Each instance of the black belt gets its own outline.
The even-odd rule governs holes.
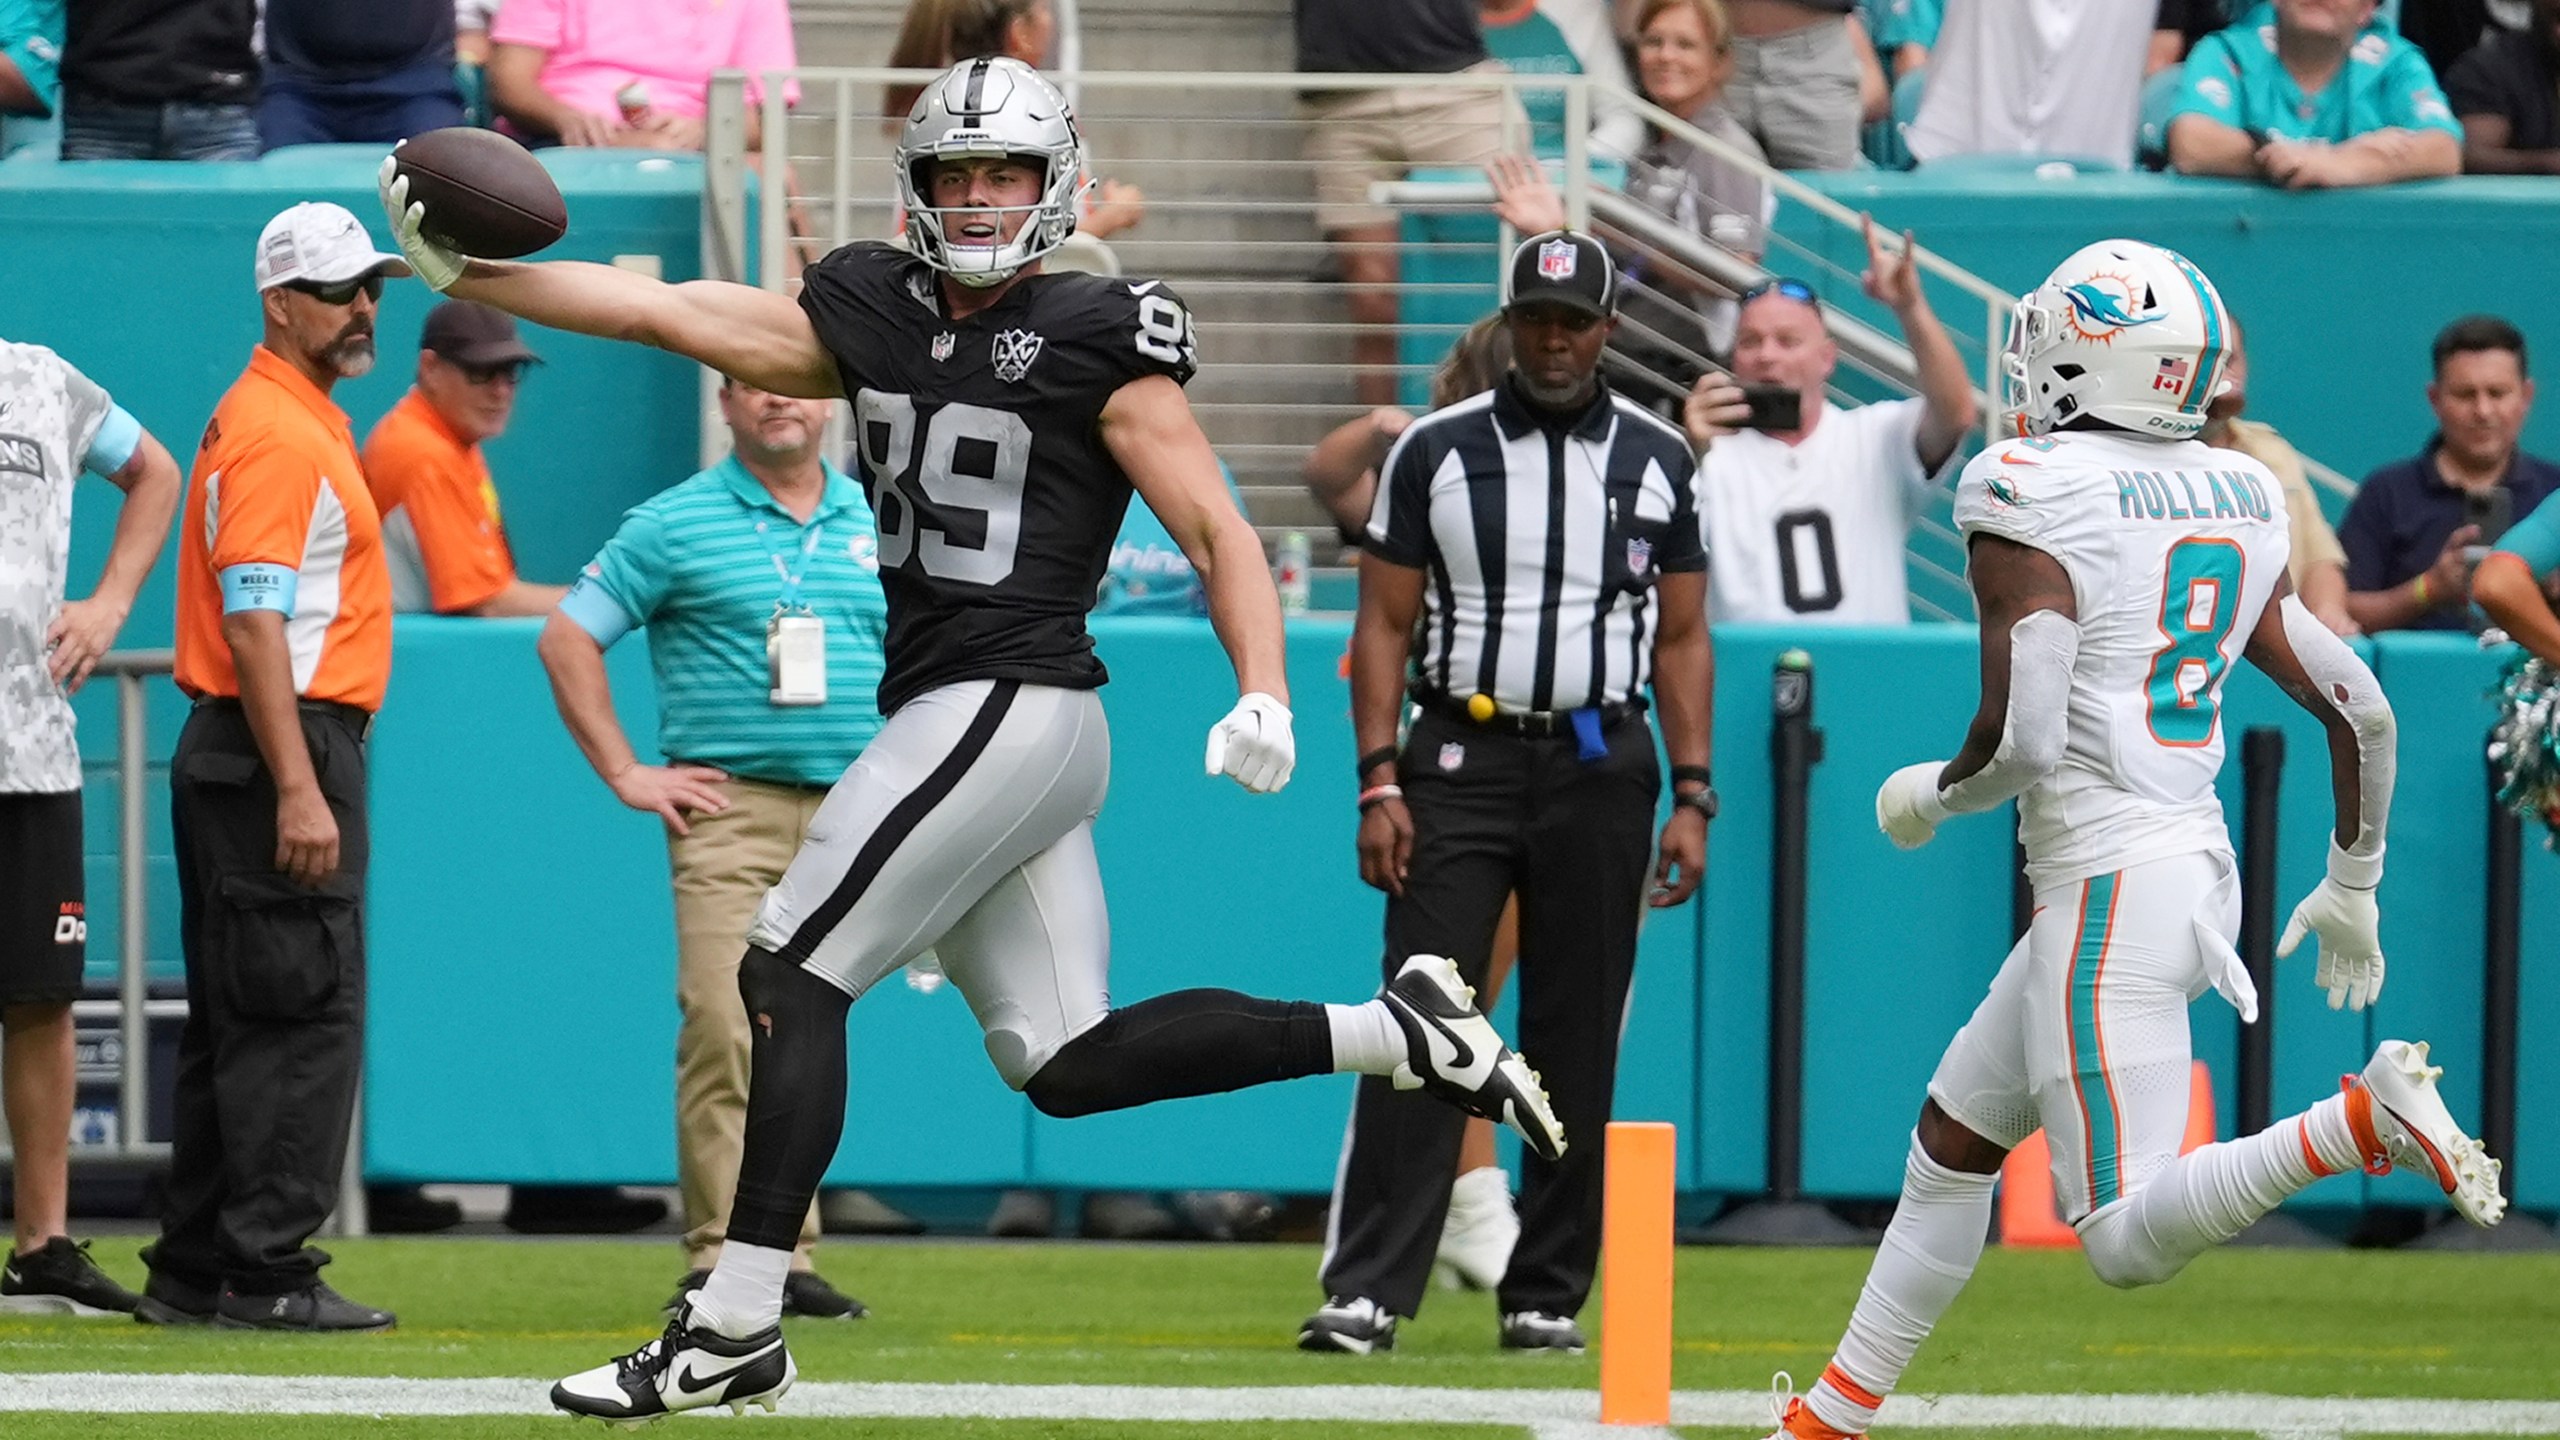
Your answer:
[[[1497,711],[1480,720],[1469,712],[1466,702],[1449,695],[1421,694],[1414,699],[1427,712],[1500,733],[1536,738],[1571,737],[1574,711]],[[1604,731],[1644,712],[1646,705],[1641,699],[1601,704],[1588,708],[1596,712]]]
[[[319,700],[297,699],[297,708],[304,713],[338,720],[352,728],[360,738],[368,736],[375,719],[375,713],[347,703]],[[196,708],[244,713],[242,702],[235,697],[207,696],[196,700]]]

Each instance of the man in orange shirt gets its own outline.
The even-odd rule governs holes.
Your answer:
[[[362,451],[365,477],[381,516],[396,610],[454,615],[543,616],[566,594],[566,587],[525,582],[516,573],[483,443],[502,434],[509,421],[524,369],[540,360],[520,339],[512,316],[472,301],[447,300],[430,311],[423,328],[416,386],[375,426]]]
[[[160,1239],[143,1253],[151,1271],[138,1320],[296,1330],[387,1329],[391,1314],[346,1300],[317,1278],[327,1256],[305,1244],[332,1211],[360,1072],[365,975],[362,900],[368,849],[364,740],[387,687],[391,650],[390,588],[378,522],[346,417],[328,398],[333,383],[372,368],[376,307],[384,277],[411,273],[399,256],[377,251],[360,223],[340,206],[304,202],[277,215],[261,234],[254,264],[265,329],[246,371],[220,402],[199,447],[182,521],[174,678],[195,703],[171,761],[172,816],[189,1008],[175,1074],[172,1164]]]

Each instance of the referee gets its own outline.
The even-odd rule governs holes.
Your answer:
[[[1519,1045],[1536,1057],[1572,1146],[1558,1162],[1526,1161],[1520,1238],[1498,1290],[1505,1348],[1575,1350],[1599,1246],[1605,1130],[1642,909],[1681,904],[1696,888],[1715,802],[1709,775],[1711,651],[1704,616],[1706,563],[1692,485],[1694,462],[1682,434],[1609,390],[1596,373],[1617,309],[1615,270],[1603,245],[1586,235],[1554,230],[1523,241],[1510,260],[1505,311],[1515,358],[1497,389],[1413,422],[1389,455],[1367,529],[1352,657],[1353,714],[1360,748],[1362,878],[1387,892],[1385,972],[1417,953],[1449,955],[1479,985],[1506,898],[1520,897]],[[1417,1313],[1447,1207],[1464,1117],[1377,1077],[1361,1081],[1321,1276],[1329,1300],[1301,1329],[1302,1349],[1362,1353],[1391,1348],[1397,1319]],[[1661,780],[1644,691],[1651,679],[1678,802],[1649,863]],[[1398,745],[1409,661],[1417,716]]]

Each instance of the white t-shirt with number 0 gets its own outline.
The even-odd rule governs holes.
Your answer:
[[[1718,439],[1702,462],[1698,478],[1699,508],[1709,559],[1712,617],[1719,622],[1900,626],[1910,621],[1905,549],[1912,523],[1935,491],[1938,477],[1923,467],[1916,445],[1926,403],[1914,398],[1847,408],[1825,404],[1811,433],[1793,445],[1749,429]]]

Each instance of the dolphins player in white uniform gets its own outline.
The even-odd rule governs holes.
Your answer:
[[[1921,846],[1950,815],[1990,810],[2017,796],[2035,906],[2030,927],[1939,1064],[1913,1136],[1901,1201],[1834,1359],[1807,1395],[1781,1402],[1777,1440],[1860,1436],[1980,1258],[2002,1160],[2040,1126],[2049,1136],[2055,1190],[2098,1277],[2119,1288],[2161,1283],[2322,1176],[2402,1165],[2435,1178],[2464,1217],[2485,1228],[2503,1215],[2498,1162],[2458,1128],[2439,1096],[2425,1045],[2387,1039],[2343,1091],[2255,1135],[2179,1155],[2191,1082],[2187,1004],[2210,986],[2253,1022],[2257,996],[2231,944],[2240,911],[2236,867],[2213,785],[2224,752],[2219,697],[2231,663],[2244,655],[2324,724],[2332,759],[2336,815],[2325,880],[2291,915],[2280,954],[2314,934],[2331,1007],[2364,1008],[2384,982],[2375,903],[2394,768],[2394,719],[2369,669],[2289,592],[2287,520],[2277,479],[2252,459],[2193,440],[2220,391],[2232,324],[2209,280],[2181,255],[2121,239],[2083,248],[2015,307],[2005,361],[2009,404],[2026,434],[1981,453],[1964,470],[1956,506],[1982,625],[1981,703],[1956,757],[1897,770],[1877,795],[1878,823],[1901,848]]]

